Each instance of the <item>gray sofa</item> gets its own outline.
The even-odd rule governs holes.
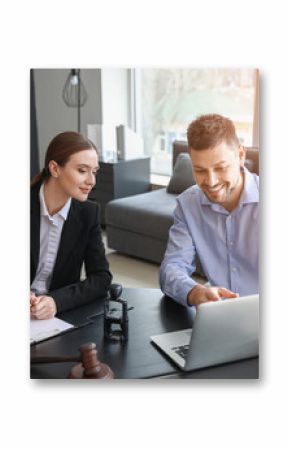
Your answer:
[[[173,213],[176,203],[176,197],[184,190],[194,183],[191,167],[190,159],[186,142],[175,141],[173,145],[173,172],[168,187],[125,198],[114,200],[107,204],[106,211],[106,228],[108,243],[109,247],[125,254],[157,263],[161,263],[166,249],[169,229],[173,222]],[[246,164],[250,170],[258,173],[259,167],[259,153],[257,148],[250,148],[248,152],[247,160]],[[200,266],[197,266],[197,273],[202,274]]]

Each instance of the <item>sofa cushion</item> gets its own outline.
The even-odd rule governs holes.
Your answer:
[[[167,241],[168,235],[168,231],[173,222],[173,214],[176,204],[176,195],[167,193],[165,188],[129,197],[114,200],[108,203],[106,209],[106,224],[110,226],[159,239]]]
[[[167,187],[167,192],[173,194],[179,194],[191,186],[195,184],[195,182],[192,171],[192,165],[190,155],[187,153],[180,153],[177,158],[170,181]]]

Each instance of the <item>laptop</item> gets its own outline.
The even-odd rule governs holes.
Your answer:
[[[175,332],[165,333],[151,337],[151,341],[158,347],[184,371],[188,371],[233,361],[254,357],[258,355],[259,347],[259,295],[252,295],[231,299],[223,299],[218,301],[203,303],[196,308],[196,316],[193,323],[193,328]]]

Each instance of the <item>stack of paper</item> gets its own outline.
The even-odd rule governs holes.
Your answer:
[[[38,342],[59,334],[69,329],[74,327],[73,325],[57,318],[53,318],[45,320],[30,319],[30,343]]]

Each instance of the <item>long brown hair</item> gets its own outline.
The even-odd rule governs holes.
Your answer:
[[[64,132],[57,135],[51,140],[47,149],[45,159],[45,164],[43,170],[31,180],[31,187],[32,187],[39,182],[47,180],[51,175],[49,169],[49,162],[53,159],[59,166],[64,166],[72,155],[77,152],[89,149],[94,149],[98,154],[97,148],[90,139],[86,138],[80,133],[68,131],[69,132]]]

